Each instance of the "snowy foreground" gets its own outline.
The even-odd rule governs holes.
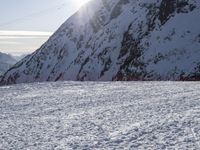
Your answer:
[[[107,150],[114,149],[184,149],[200,149],[200,82],[189,82],[185,83],[177,82],[117,82],[113,83],[109,82],[105,83],[86,82],[82,83],[78,82],[59,82],[57,83],[23,84],[19,85],[0,87],[0,149],[26,149],[37,150],[42,149],[46,150],[51,149],[75,149],[82,150],[103,149]]]

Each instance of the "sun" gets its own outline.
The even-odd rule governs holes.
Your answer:
[[[76,6],[79,8],[89,1],[91,0],[74,0]]]

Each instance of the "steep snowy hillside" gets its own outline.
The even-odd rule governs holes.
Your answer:
[[[11,55],[3,53],[0,52],[0,75],[1,75],[6,71],[13,65],[18,61],[14,59]]]
[[[163,80],[200,80],[200,1],[198,0],[93,0],[81,9],[64,23],[50,39],[45,44],[31,55],[27,57],[10,69],[4,76],[0,84],[9,84],[26,82],[43,81],[72,80]]]
[[[57,83],[23,84],[12,86],[6,86],[0,87],[0,149],[5,150],[13,149],[20,150],[48,150],[52,149],[61,150],[141,150],[200,150],[199,142],[200,138],[200,82],[184,82],[186,83],[176,82],[110,82],[88,82],[59,82]]]

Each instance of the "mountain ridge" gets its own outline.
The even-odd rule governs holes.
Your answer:
[[[200,22],[196,21],[200,16],[199,12],[200,6],[200,2],[195,0],[156,0],[142,1],[136,0],[132,1],[128,0],[93,0],[83,7],[71,17],[51,36],[49,40],[36,51],[22,60],[4,74],[0,85],[29,82],[54,81],[62,80],[87,81],[116,81],[121,80],[125,81],[132,80],[199,80],[200,76],[200,28],[199,30]]]

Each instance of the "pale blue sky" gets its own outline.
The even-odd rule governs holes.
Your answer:
[[[46,41],[49,36],[68,18],[79,9],[82,4],[89,0],[0,0],[0,51],[13,54],[29,53],[35,50],[40,47],[42,43]],[[27,32],[20,32],[25,31]],[[46,32],[45,33],[40,32]]]

